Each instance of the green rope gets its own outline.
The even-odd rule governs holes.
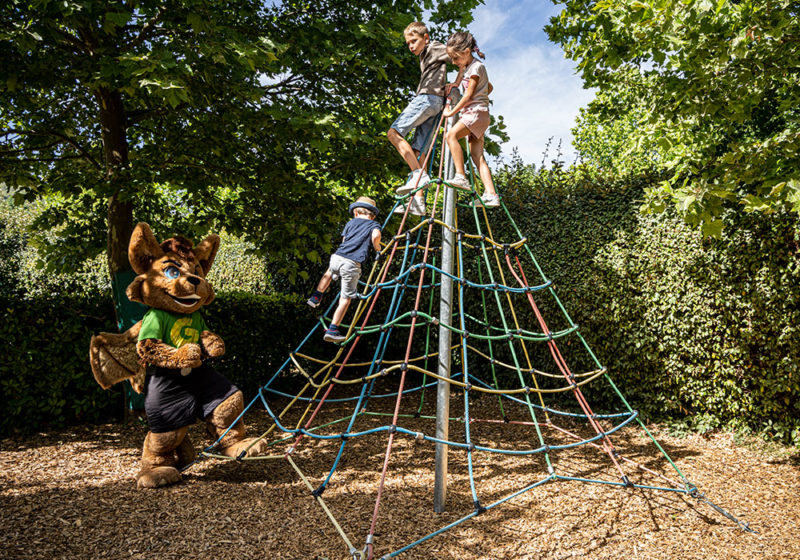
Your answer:
[[[644,431],[684,482],[688,484],[686,477],[651,433],[638,414],[635,420]],[[634,410],[630,405],[611,378],[607,370],[604,374],[604,376],[629,412],[634,414]],[[552,284],[548,289],[560,309],[569,323],[574,326],[574,322],[567,312],[560,299],[557,295]],[[580,332],[576,330],[577,335],[582,344],[598,368],[603,367],[590,347]],[[540,275],[542,282],[547,282],[548,280],[541,268],[527,243],[523,245],[526,251]],[[509,221],[517,235],[522,239],[523,235],[505,204],[501,199],[501,204]]]
[[[477,207],[472,207],[476,229],[481,236],[480,246],[483,257],[491,283],[496,283],[486,248],[486,244],[483,237],[483,233],[477,211]],[[543,435],[539,427],[539,423],[533,406],[527,393],[524,396],[526,404],[535,428],[540,445],[546,446]],[[512,340],[508,339],[508,344],[521,387],[526,387],[517,356]],[[508,325],[507,321],[500,298],[499,293],[495,290],[493,293],[500,315],[503,328],[508,332]],[[544,451],[544,456],[549,472],[553,473],[553,468],[548,451]]]
[[[491,371],[495,389],[499,390],[500,389],[496,373],[496,367],[494,358],[492,341],[490,339],[488,342],[489,347],[489,351]],[[483,290],[481,290],[481,296],[484,318],[484,322],[488,334],[489,330],[488,319],[488,314],[485,294]],[[504,411],[502,395],[498,394],[499,407],[503,418],[506,418],[505,409]],[[479,282],[483,284],[482,271],[483,265],[479,259],[478,264],[478,272]]]

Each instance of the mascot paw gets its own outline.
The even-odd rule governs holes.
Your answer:
[[[136,477],[138,489],[163,487],[169,485],[179,482],[181,478],[180,472],[175,467],[153,467],[153,468],[141,471]]]
[[[244,451],[246,451],[244,457],[260,456],[265,455],[268,447],[267,442],[265,439],[258,440],[254,445],[253,442],[258,438],[247,438],[235,443],[228,447],[220,450],[221,453],[229,457],[236,458]]]
[[[200,345],[195,343],[186,343],[175,351],[175,357],[177,362],[181,368],[196,368],[202,366],[202,349]]]

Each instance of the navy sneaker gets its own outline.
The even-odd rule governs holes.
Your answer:
[[[320,292],[316,291],[308,298],[307,303],[310,307],[315,308],[320,304],[323,294]]]
[[[328,342],[340,343],[346,339],[345,335],[341,333],[337,326],[330,326],[324,333],[323,339]]]

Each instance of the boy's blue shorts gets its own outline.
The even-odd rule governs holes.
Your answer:
[[[416,129],[411,144],[412,149],[424,153],[433,136],[432,129],[437,123],[437,119],[444,106],[444,98],[438,95],[426,94],[417,94],[411,101],[390,127],[397,130],[404,138],[412,129]]]

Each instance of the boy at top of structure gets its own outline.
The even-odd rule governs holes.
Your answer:
[[[448,39],[446,49],[452,60],[459,68],[458,81],[464,89],[463,96],[455,106],[444,111],[444,117],[449,118],[460,111],[460,119],[446,134],[445,139],[449,146],[456,172],[455,177],[449,182],[454,186],[470,190],[465,174],[464,159],[459,140],[467,135],[470,154],[484,185],[484,194],[473,202],[475,206],[499,207],[499,197],[495,189],[490,169],[484,154],[484,135],[490,123],[489,108],[489,95],[493,89],[483,63],[473,56],[473,53],[485,59],[484,54],[480,51],[472,34],[465,32],[456,32]]]
[[[437,119],[443,108],[445,95],[450,91],[446,86],[447,65],[451,61],[442,42],[431,40],[425,25],[420,22],[413,22],[404,29],[405,41],[410,51],[419,58],[421,77],[414,97],[394,122],[387,133],[387,137],[411,169],[411,175],[407,182],[396,190],[398,194],[404,195],[427,183],[430,179],[418,160],[419,154],[425,152],[433,136],[433,129],[437,123]],[[425,201],[420,191],[410,201],[412,214],[425,215]],[[412,129],[416,129],[410,145],[405,137]],[[404,207],[395,211],[405,211]]]
[[[361,273],[361,265],[367,258],[370,246],[380,252],[381,226],[375,219],[380,214],[373,199],[361,196],[349,206],[348,212],[354,217],[345,226],[342,233],[343,239],[341,244],[330,258],[329,267],[319,282],[317,288],[309,298],[306,303],[316,309],[332,280],[341,279],[341,290],[339,302],[328,328],[324,334],[324,341],[340,343],[346,338],[339,328],[352,299],[358,298],[358,283]]]

